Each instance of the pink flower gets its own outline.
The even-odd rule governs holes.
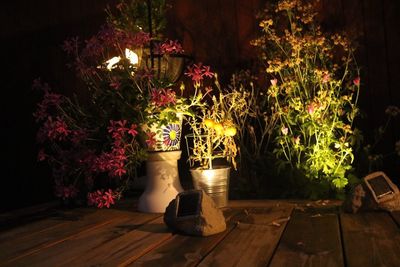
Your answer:
[[[295,137],[293,139],[293,143],[294,141],[295,145],[299,145],[300,141],[300,136]]]
[[[115,200],[119,193],[115,192],[114,192],[110,189],[109,188],[106,192],[98,190],[94,192],[90,193],[90,191],[87,195],[88,203],[88,205],[95,205],[99,208],[107,207],[108,209],[110,205],[115,204]]]
[[[115,194],[110,188],[109,190],[105,192],[103,196],[104,206],[107,206],[105,207],[109,208],[111,204],[115,204],[115,203],[114,199],[116,198]]]
[[[107,171],[112,168],[112,157],[111,153],[103,152],[102,154],[95,159],[93,166],[93,170],[100,172],[104,172]]]
[[[203,76],[205,76],[211,78],[214,76],[214,73],[210,71],[210,66],[203,66]]]
[[[110,87],[112,88],[116,90],[117,90],[121,87],[121,83],[119,79],[115,77],[113,77],[111,78]]]
[[[109,177],[119,177],[123,176],[127,172],[125,168],[127,160],[126,150],[125,147],[119,147],[114,145],[114,146],[111,152],[104,152],[93,161],[92,168],[93,171],[102,172],[108,172]]]
[[[104,52],[104,47],[102,43],[102,40],[100,39],[96,36],[92,36],[91,38],[85,41],[86,43],[86,45],[82,53],[83,58],[86,58],[95,59],[101,56]]]
[[[134,137],[138,134],[137,130],[135,129],[137,129],[137,125],[136,124],[132,124],[128,132],[130,134]]]
[[[72,185],[66,186],[65,186],[61,184],[56,184],[55,188],[55,192],[56,196],[61,198],[64,199],[73,198],[77,196],[78,190],[77,188]]]
[[[176,96],[175,92],[170,89],[152,89],[151,96],[151,101],[152,101],[154,105],[163,107],[168,105],[171,104],[175,104],[176,102]]]
[[[361,85],[360,84],[360,77],[356,77],[353,81],[353,84],[357,86]]]
[[[156,145],[157,141],[155,138],[156,133],[152,132],[148,132],[146,133],[147,137],[147,140],[145,141],[147,145],[149,148],[153,148]]]
[[[142,47],[150,42],[150,37],[148,33],[144,32],[139,32],[135,33],[124,33],[124,36],[120,39],[123,39],[119,41],[124,44],[125,44],[124,47]]]
[[[322,81],[324,83],[326,83],[330,81],[330,76],[328,73],[324,75]]]
[[[191,78],[194,83],[199,84],[203,79],[203,77],[201,67],[202,63],[199,63],[199,65],[193,64],[192,66],[188,66],[188,70],[189,71],[185,72],[185,75]]]
[[[160,104],[163,106],[165,106],[169,104],[175,104],[176,102],[176,93],[170,89],[166,90],[163,90],[163,92],[161,96],[161,99]]]
[[[113,172],[113,176],[117,176],[120,177],[124,175],[125,173],[126,175],[126,169],[125,171],[124,166],[118,166],[118,168],[116,168]]]
[[[315,111],[315,108],[313,103],[312,103],[308,106],[307,111],[311,116]]]
[[[121,139],[126,132],[130,130],[126,127],[127,121],[125,120],[120,120],[118,121],[110,120],[110,125],[108,128],[108,132],[111,133],[113,139],[117,140]]]
[[[182,47],[180,43],[176,40],[174,41],[170,40],[163,43],[158,47],[155,49],[161,54],[179,54],[184,52]]]
[[[117,165],[119,168],[124,165],[120,163],[128,158],[126,156],[125,154],[126,150],[124,147],[114,147],[112,151],[114,158],[114,162],[118,162]]]
[[[39,161],[43,161],[49,156],[45,153],[44,149],[40,149],[38,153],[37,160]]]
[[[278,81],[277,80],[276,78],[270,80],[272,86],[276,86]]]
[[[95,205],[100,208],[103,207],[103,204],[101,196],[102,196],[102,193],[99,189],[98,191],[90,193],[88,193],[87,197],[88,201],[88,205]]]
[[[66,139],[66,138],[70,133],[70,129],[69,131],[67,124],[60,117],[56,117],[55,121],[50,115],[47,119],[47,120],[39,130],[38,135],[39,142],[43,142],[47,137],[50,140],[57,140],[61,141]]]
[[[282,126],[281,130],[282,134],[286,136],[288,133],[288,128],[284,126]]]
[[[186,76],[190,77],[195,84],[200,84],[201,81],[206,77],[212,78],[215,74],[214,73],[210,71],[210,67],[208,66],[202,66],[202,63],[198,63],[200,64],[193,64],[192,66],[188,66],[188,71],[186,72],[185,73]]]
[[[53,93],[52,94],[51,89],[47,83],[41,83],[40,79],[35,79],[37,80],[34,80],[32,88],[36,90],[39,90],[44,92],[43,98],[41,102],[37,104],[37,108],[33,115],[36,119],[36,121],[41,121],[45,119],[50,116],[49,110],[52,108],[59,106],[63,101],[63,96],[59,94]]]

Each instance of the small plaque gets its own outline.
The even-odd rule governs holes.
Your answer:
[[[385,202],[385,201],[393,199],[395,195],[399,193],[398,189],[397,188],[389,178],[382,172],[375,172],[371,174],[370,174],[364,178],[365,183],[372,194],[374,198],[377,203]]]
[[[200,211],[201,199],[201,191],[199,190],[191,190],[193,191],[188,191],[180,193],[177,198],[177,210],[176,215],[177,219],[182,219],[188,217],[198,216]]]

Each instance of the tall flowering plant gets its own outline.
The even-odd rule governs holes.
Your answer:
[[[360,86],[359,72],[353,57],[354,51],[346,37],[338,34],[329,34],[323,33],[320,27],[314,23],[316,14],[311,3],[299,0],[280,0],[275,4],[271,4],[264,13],[260,25],[262,29],[262,35],[252,43],[260,49],[267,76],[271,78],[267,94],[267,98],[272,110],[278,114],[274,153],[278,159],[278,167],[282,169],[288,166],[310,180],[323,184],[329,183],[334,188],[339,190],[345,187],[348,182],[347,173],[352,167],[353,153],[352,147],[354,135],[353,122],[358,113],[357,103]]]
[[[192,131],[187,137],[187,142],[190,165],[194,166],[196,162],[201,169],[213,169],[213,161],[218,158],[223,158],[232,163],[236,170],[236,163],[235,159],[238,151],[235,138],[237,131],[237,126],[234,121],[233,113],[242,107],[233,103],[229,102],[230,96],[228,92],[224,93],[221,89],[218,81],[217,74],[211,72],[209,66],[197,65],[195,64],[187,69],[189,70],[185,74],[192,79],[195,92],[195,98],[199,98],[199,102],[196,106],[195,115],[188,118],[188,123]],[[209,82],[213,82],[217,90],[216,94],[212,95],[212,86],[208,86]]]
[[[130,5],[123,2],[117,6],[118,15],[109,15],[108,23],[102,27],[98,33],[82,42],[76,37],[64,42],[63,49],[74,59],[70,65],[84,83],[83,89],[85,98],[72,98],[52,92],[48,85],[38,80],[34,82],[34,88],[43,92],[43,99],[38,104],[34,116],[39,124],[38,141],[40,147],[39,160],[47,160],[52,168],[55,181],[55,194],[62,199],[73,199],[80,196],[86,196],[89,204],[93,204],[99,207],[109,207],[130,184],[131,178],[135,176],[137,167],[146,157],[146,151],[154,146],[156,133],[144,129],[141,125],[151,123],[160,123],[178,119],[182,116],[191,114],[190,107],[197,103],[183,97],[183,90],[167,76],[160,76],[145,55],[151,46],[158,57],[165,57],[183,52],[182,47],[177,41],[165,40],[153,45],[151,37],[137,16],[130,17],[128,11],[139,8],[142,1],[133,1]],[[174,137],[172,131],[169,136]]]

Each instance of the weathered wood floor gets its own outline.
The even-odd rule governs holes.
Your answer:
[[[53,211],[45,218],[6,230],[0,231],[0,266],[169,266],[320,266],[324,267],[337,266],[400,266],[400,213],[372,212],[353,215],[341,213],[336,203],[329,201],[308,202],[284,201],[269,201],[230,201],[230,207],[224,210],[228,228],[225,232],[205,238],[185,236],[170,232],[166,227],[160,214],[147,214],[136,212],[133,204],[127,205],[112,209],[98,209],[82,208],[65,211]]]

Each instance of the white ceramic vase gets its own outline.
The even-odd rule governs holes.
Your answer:
[[[164,213],[166,208],[170,202],[175,198],[177,194],[183,191],[182,187],[179,180],[179,176],[177,162],[180,159],[181,151],[165,151],[161,152],[149,152],[148,158],[146,162],[146,187],[144,192],[139,199],[138,210],[142,212],[155,213]]]

